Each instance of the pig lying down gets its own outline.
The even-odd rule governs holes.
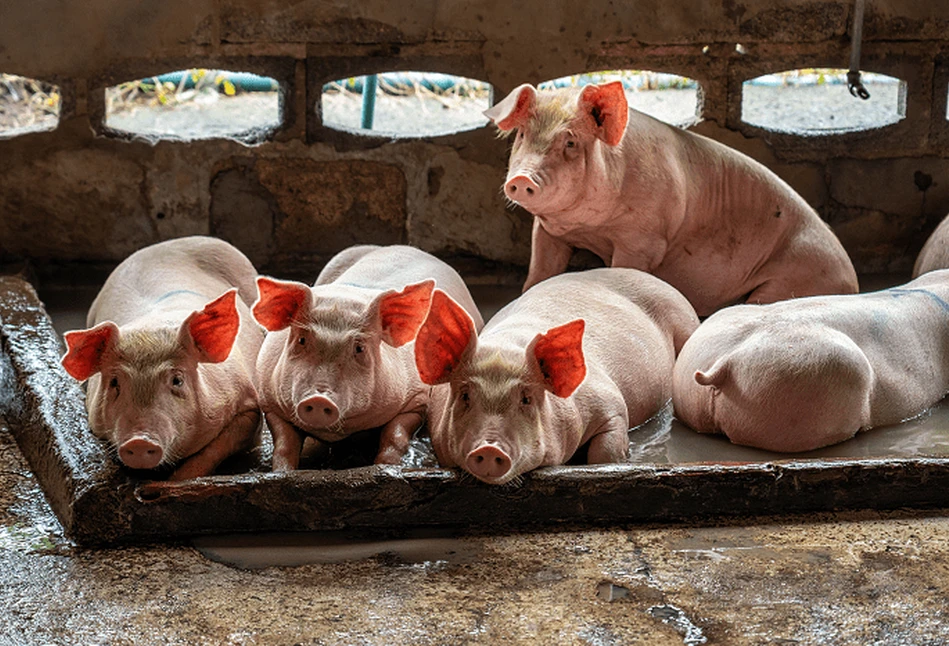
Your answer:
[[[80,381],[88,379],[86,403],[92,432],[109,442],[124,465],[134,469],[150,469],[175,464],[172,480],[209,475],[226,457],[257,446],[261,424],[253,378],[254,365],[264,334],[250,317],[249,305],[256,299],[254,266],[236,249],[223,241],[204,237],[189,237],[156,244],[134,253],[112,272],[92,305],[87,318],[89,329],[65,334],[68,351],[61,361],[69,374]]]
[[[441,391],[429,427],[435,452],[442,466],[460,466],[487,484],[504,484],[537,467],[564,463],[587,442],[589,463],[621,462],[628,452],[628,429],[652,417],[670,398],[674,357],[698,324],[696,313],[683,296],[662,281],[640,271],[628,269],[600,269],[557,276],[536,285],[495,315],[478,336],[476,322],[444,293],[436,290],[429,314],[417,337],[415,351],[419,373],[425,384],[450,384],[450,391]]]
[[[594,251],[608,266],[636,268],[654,274],[680,290],[702,317],[735,302],[766,303],[809,295],[857,292],[857,278],[846,252],[832,231],[797,193],[767,168],[744,155],[711,139],[668,125],[628,107],[621,82],[545,91],[524,84],[484,113],[504,132],[514,133],[514,140],[504,194],[534,215],[530,269],[524,289],[565,270],[575,247]]]
[[[949,217],[945,217],[926,241],[915,262],[913,273],[914,278],[933,270],[949,268]]]
[[[868,294],[815,297],[762,306],[734,306],[709,317],[683,347],[674,371],[674,405],[676,416],[698,432],[725,434],[733,443],[782,452],[807,451],[847,440],[863,429],[896,423],[914,417],[941,399],[949,389],[949,270],[933,271],[903,286]]]
[[[274,439],[273,470],[297,469],[305,434],[330,443],[362,430],[383,427],[376,463],[398,463],[407,450],[412,434],[424,422],[432,390],[420,381],[414,361],[414,339],[427,314],[435,286],[460,303],[479,330],[483,322],[463,280],[450,266],[422,251],[408,246],[357,246],[341,252],[324,267],[314,286],[259,277],[260,300],[253,308],[254,317],[269,331],[258,358],[257,381],[261,405]]]

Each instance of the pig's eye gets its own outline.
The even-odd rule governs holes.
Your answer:
[[[362,342],[357,342],[355,345],[354,349],[354,353],[358,355],[364,353],[365,351],[365,346]]]
[[[521,404],[525,406],[529,406],[532,402],[532,400],[529,394],[525,393],[522,396],[521,400]]]
[[[109,383],[109,388],[116,389],[117,391],[118,387],[118,382],[117,377],[112,377]]]
[[[178,375],[174,375],[172,379],[172,386],[178,388],[182,387],[184,385],[184,381],[182,377]]]
[[[306,337],[302,335],[298,338],[297,342],[299,346],[305,346],[306,344]]]
[[[575,148],[577,144],[576,145],[576,141],[568,139],[565,143],[565,147],[569,149],[570,148]]]

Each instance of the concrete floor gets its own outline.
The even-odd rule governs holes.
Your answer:
[[[476,527],[464,536],[425,536],[380,543],[349,536],[311,535],[201,538],[195,545],[156,545],[97,550],[79,548],[66,539],[8,429],[0,422],[0,645],[213,645],[551,643],[578,644],[867,644],[932,645],[949,643],[949,515],[946,511],[864,512],[734,520],[714,523],[562,530],[501,536],[478,535]],[[64,318],[52,301],[57,326],[80,327],[81,315]]]
[[[163,545],[94,550],[78,548],[65,539],[8,430],[0,425],[0,645],[211,645],[540,643],[605,644],[943,644],[949,642],[949,517],[945,512],[859,513],[739,520],[721,524],[629,527],[498,536],[428,537],[371,545],[349,540],[334,545],[325,537],[261,537],[254,539],[201,538],[200,550],[188,545]],[[260,569],[240,569],[207,558],[204,554]]]

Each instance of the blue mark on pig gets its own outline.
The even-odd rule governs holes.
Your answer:
[[[949,313],[949,304],[939,296],[925,289],[911,289],[895,288],[887,291],[895,297],[917,294],[923,294],[933,300],[944,312]]]
[[[168,292],[164,294],[154,302],[157,303],[177,295],[185,294],[189,294],[198,296],[207,299],[204,295],[194,291],[190,290],[185,290],[176,290]]]

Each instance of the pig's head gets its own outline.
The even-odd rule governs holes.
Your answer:
[[[536,335],[525,349],[479,345],[473,322],[466,312],[444,293],[436,289],[429,314],[416,339],[416,361],[421,379],[431,385],[450,383],[451,395],[439,429],[433,429],[433,442],[443,464],[460,466],[484,482],[491,484],[504,484],[543,464],[557,441],[558,423],[550,398],[569,398],[587,375],[581,342],[585,323],[579,319]]]
[[[608,184],[618,191],[623,175],[619,151],[629,117],[627,101],[621,81],[599,85],[587,85],[580,90],[570,89],[539,91],[529,84],[522,85],[483,114],[492,120],[503,134],[514,134],[514,139],[504,191],[506,197],[542,219],[549,215],[574,209],[581,203],[602,198],[603,187]],[[594,197],[589,189],[601,194]]]
[[[333,294],[320,293],[323,287],[313,289],[301,283],[259,277],[258,281],[259,299],[253,309],[254,318],[270,332],[288,331],[277,358],[260,387],[262,401],[279,408],[286,420],[306,432],[326,441],[335,441],[361,428],[354,420],[367,419],[396,402],[403,406],[400,393],[406,393],[411,376],[391,351],[413,341],[427,314],[435,281],[428,280],[397,290],[388,290],[367,300],[363,288],[329,285]],[[385,424],[386,419],[362,428]]]
[[[191,313],[180,326],[131,327],[121,331],[114,323],[107,321],[86,330],[67,332],[65,336],[68,350],[61,363],[71,376],[80,381],[88,380],[87,401],[91,429],[98,437],[108,440],[123,464],[133,469],[151,469],[176,462],[200,449],[194,442],[205,435],[206,420],[202,403],[208,396],[200,368],[201,364],[223,362],[229,355],[240,328],[240,318],[235,304],[236,290],[230,290],[201,310]]]

